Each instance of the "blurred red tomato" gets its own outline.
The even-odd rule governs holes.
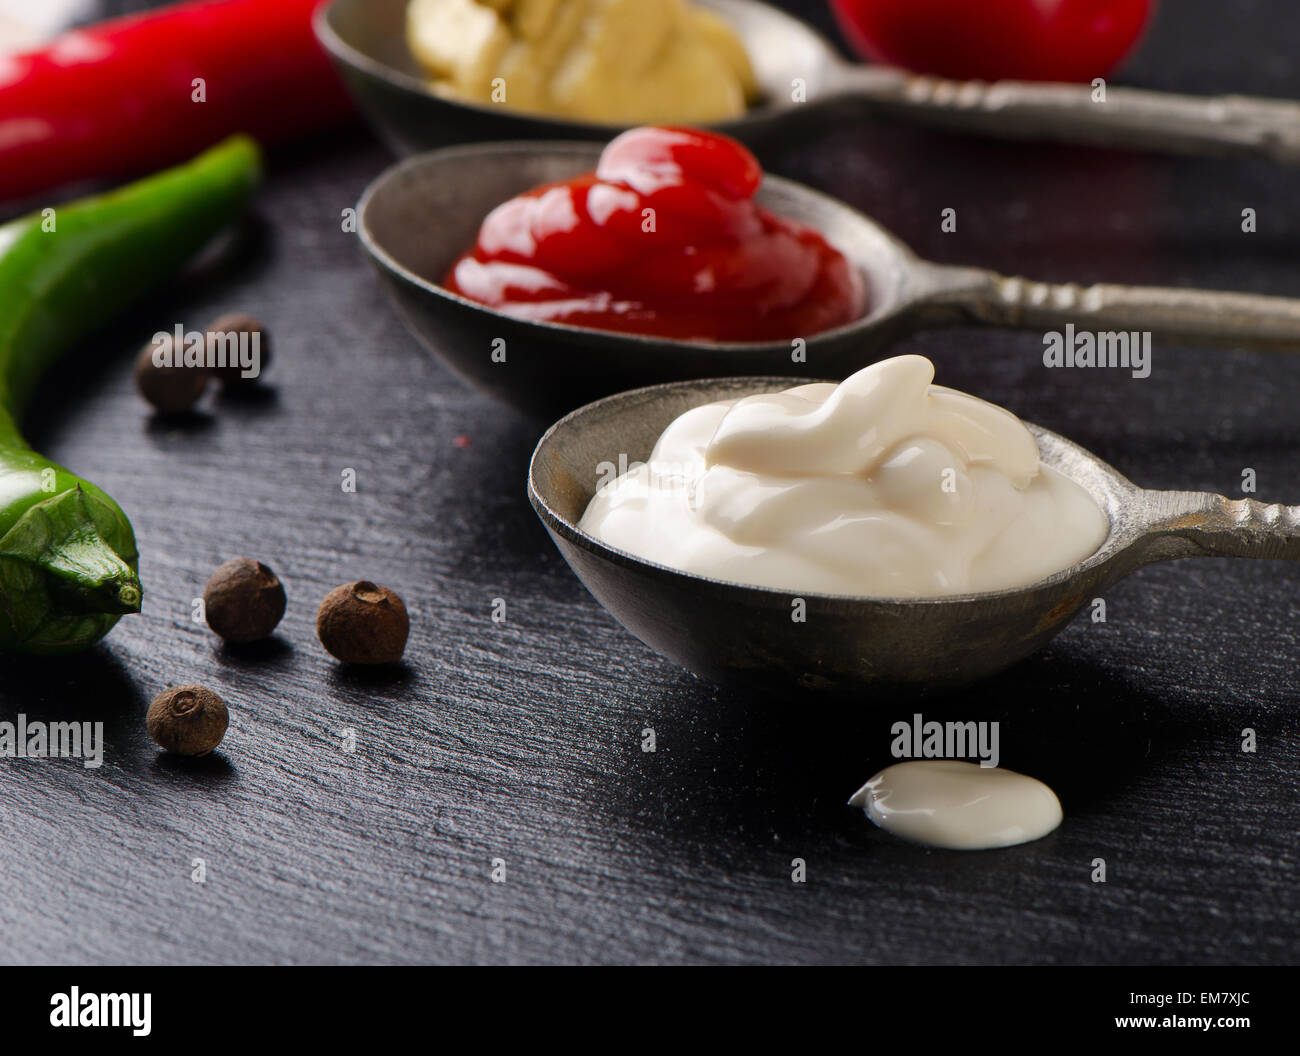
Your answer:
[[[862,56],[915,71],[959,79],[1085,81],[1107,74],[1128,54],[1139,37],[1154,6],[1154,0],[831,0],[832,9],[851,44]]]

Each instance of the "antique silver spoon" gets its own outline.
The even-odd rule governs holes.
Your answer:
[[[1084,486],[1111,521],[1108,536],[1093,556],[1028,588],[916,600],[803,593],[803,622],[792,619],[794,593],[740,585],[675,570],[605,545],[576,527],[606,466],[646,460],[661,432],[679,415],[702,404],[805,384],[807,378],[732,378],[671,383],[617,394],[576,410],[550,428],[534,450],[528,477],[529,499],[568,564],[600,603],[638,639],[692,672],[715,682],[780,693],[811,691],[863,705],[887,691],[914,693],[959,686],[996,673],[1043,646],[1083,607],[1120,579],[1149,563],[1193,556],[1300,560],[1300,509],[1207,493],[1142,490],[1092,453],[1056,434],[1026,423],[1037,439],[1042,461]]]
[[[835,199],[788,180],[767,176],[756,199],[766,208],[817,229],[858,267],[870,289],[868,311],[853,323],[802,339],[795,359],[792,341],[725,343],[624,334],[514,318],[448,291],[440,283],[456,257],[474,243],[481,220],[500,202],[539,184],[565,179],[594,168],[601,148],[587,143],[529,142],[453,147],[410,158],[391,167],[366,189],[358,208],[359,238],[409,327],[428,348],[476,386],[521,409],[552,418],[591,399],[641,385],[681,379],[738,375],[783,375],[802,368],[811,377],[844,377],[882,356],[896,338],[921,329],[977,323],[1057,332],[1070,322],[1080,331],[1150,332],[1157,341],[1300,350],[1300,299],[1180,288],[1059,284],[1004,277],[986,269],[936,264],[921,259],[870,218]]]
[[[712,126],[757,148],[790,136],[816,112],[856,105],[895,118],[1015,139],[1041,139],[1187,154],[1256,155],[1291,163],[1300,162],[1300,103],[1240,96],[1201,97],[1109,86],[1100,100],[1091,85],[1013,82],[960,82],[913,74],[890,66],[847,64],[825,40],[801,21],[755,0],[697,0],[725,17],[745,45],[762,91],[762,100],[740,117]],[[514,111],[503,105],[462,102],[435,93],[407,48],[405,34],[406,0],[338,0],[317,10],[315,29],[366,117],[393,149],[404,154],[456,143],[527,138],[613,138],[622,128]]]

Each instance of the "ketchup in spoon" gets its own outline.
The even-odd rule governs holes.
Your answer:
[[[767,341],[805,337],[852,321],[863,314],[866,299],[863,279],[850,263],[815,230],[768,212],[752,200],[762,180],[761,167],[749,151],[728,137],[693,129],[645,126],[620,135],[603,150],[596,172],[536,188],[498,206],[483,222],[475,247],[456,261],[443,284],[453,292],[516,317],[629,333],[730,342]]]

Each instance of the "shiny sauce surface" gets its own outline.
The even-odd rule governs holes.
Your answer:
[[[456,261],[443,281],[448,290],[520,318],[629,333],[728,342],[785,340],[808,336],[854,321],[866,310],[865,283],[855,267],[817,231],[762,209],[753,200],[763,177],[757,161],[743,146],[723,136],[697,130],[650,127],[625,132],[604,149],[595,172],[535,188],[500,205],[483,222],[475,246]]]

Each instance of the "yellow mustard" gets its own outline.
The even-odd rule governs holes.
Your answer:
[[[703,123],[739,116],[758,91],[745,48],[728,25],[714,13],[678,0],[412,0],[407,11],[407,36],[410,49],[439,92],[472,101],[586,121],[622,124]]]

